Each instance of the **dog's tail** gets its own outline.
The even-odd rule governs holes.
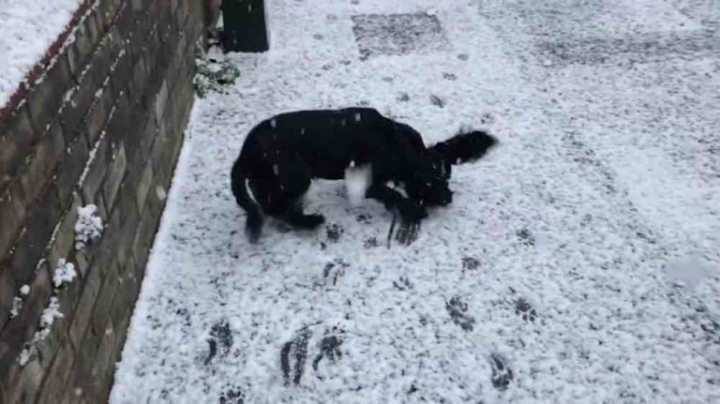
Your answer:
[[[493,136],[483,131],[474,131],[466,133],[460,133],[445,141],[435,144],[428,149],[441,156],[443,160],[449,164],[460,164],[478,159],[487,153],[487,151],[498,143],[497,139]]]
[[[231,174],[231,188],[237,202],[246,212],[246,233],[250,241],[254,243],[258,240],[263,226],[264,218],[260,206],[252,197],[249,192],[249,180],[246,174],[242,168],[242,165],[238,159],[233,166]]]

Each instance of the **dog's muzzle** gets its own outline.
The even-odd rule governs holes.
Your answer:
[[[447,191],[445,192],[439,193],[433,196],[431,203],[432,205],[441,206],[445,206],[449,205],[452,201],[452,193],[451,191]]]
[[[443,196],[441,203],[441,205],[445,206],[450,204],[452,201],[452,192],[449,192]]]

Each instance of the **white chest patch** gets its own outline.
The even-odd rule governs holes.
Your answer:
[[[396,183],[392,181],[388,181],[386,184],[387,187],[396,191],[406,198],[408,197],[407,193],[404,188],[404,183],[400,183],[396,184]]]
[[[357,165],[353,163],[353,164],[345,169],[345,182],[346,192],[351,205],[356,206],[360,205],[365,197],[366,192],[371,183],[372,173],[372,164]]]

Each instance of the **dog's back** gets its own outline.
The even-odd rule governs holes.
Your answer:
[[[337,110],[304,110],[279,114],[262,122],[252,129],[247,138],[240,158],[258,160],[276,160],[281,164],[291,154],[297,156],[308,165],[314,178],[333,179],[342,179],[346,168],[352,162],[363,164],[375,158],[388,147],[388,120],[375,110],[370,108],[349,108]]]

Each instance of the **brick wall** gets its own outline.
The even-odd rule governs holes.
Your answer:
[[[193,100],[192,78],[195,46],[205,28],[204,2],[197,0],[85,0],[72,24],[39,67],[0,113],[0,403],[97,403],[106,401],[144,272],[145,265],[164,204]],[[79,206],[95,205],[103,224],[102,236],[80,250],[75,245]],[[71,264],[77,277],[59,286],[52,281],[61,258]],[[56,301],[63,316],[48,325]]]

